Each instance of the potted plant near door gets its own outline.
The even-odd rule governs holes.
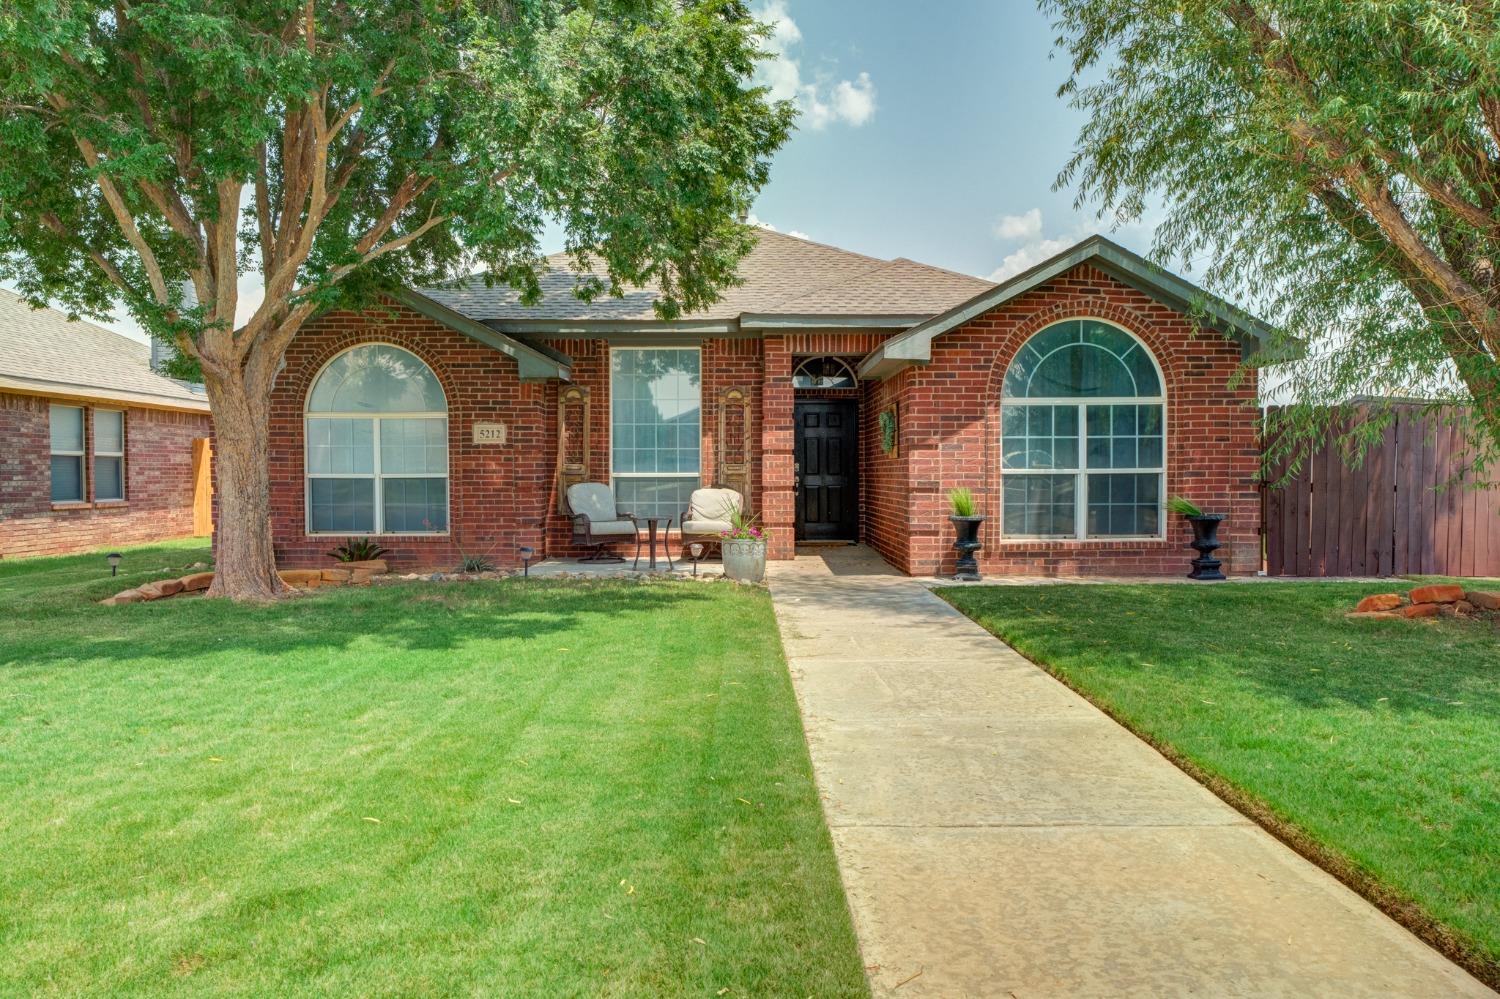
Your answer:
[[[757,517],[748,517],[739,509],[730,508],[726,513],[732,529],[721,534],[721,550],[724,573],[728,578],[741,582],[754,583],[762,582],[765,575],[769,532],[756,523]]]
[[[1189,545],[1199,553],[1191,562],[1192,568],[1187,578],[1202,581],[1214,581],[1227,579],[1221,571],[1221,561],[1212,555],[1222,545],[1217,536],[1218,527],[1227,518],[1220,514],[1205,514],[1197,505],[1182,497],[1173,497],[1168,504],[1168,510],[1184,517],[1192,527],[1194,536]]]
[[[979,581],[981,577],[974,553],[982,547],[978,539],[978,532],[985,517],[977,513],[977,508],[971,490],[960,487],[949,490],[947,494],[951,510],[950,520],[956,529],[957,537],[953,547],[960,553],[956,564],[955,581]]]

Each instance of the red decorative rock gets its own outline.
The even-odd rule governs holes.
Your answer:
[[[1476,608],[1491,611],[1500,611],[1500,592],[1470,591],[1465,594],[1465,599]]]
[[[1393,610],[1402,606],[1402,600],[1399,595],[1392,593],[1386,593],[1367,596],[1360,601],[1355,609],[1357,613],[1380,612]]]
[[[1464,591],[1461,586],[1450,584],[1435,584],[1415,588],[1410,591],[1410,597],[1413,604],[1436,604],[1453,603],[1464,598]]]
[[[140,592],[136,589],[130,589],[119,593],[102,601],[102,605],[111,606],[141,602],[143,598]]]
[[[321,571],[316,569],[287,569],[278,571],[282,579],[289,585],[296,587],[307,587],[314,582],[321,582]]]
[[[212,583],[214,576],[212,571],[189,574],[178,580],[182,583],[184,591],[191,592],[206,590]]]
[[[1441,605],[1434,603],[1415,603],[1401,609],[1400,614],[1407,618],[1425,618],[1438,616],[1441,611]]]
[[[171,596],[181,592],[184,588],[180,580],[173,579],[151,582],[139,587],[139,593],[144,600],[153,600]]]
[[[388,566],[386,560],[382,559],[374,559],[376,560],[356,561],[341,563],[341,567],[347,570],[368,570],[373,574],[384,574],[388,572]]]

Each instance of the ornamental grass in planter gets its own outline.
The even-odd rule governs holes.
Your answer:
[[[979,581],[981,578],[974,552],[983,547],[978,539],[978,532],[986,517],[977,513],[977,506],[971,490],[961,487],[949,490],[948,497],[951,511],[950,520],[955,527],[957,538],[953,547],[960,553],[956,565],[955,579],[962,581]]]
[[[1192,568],[1187,578],[1202,581],[1218,581],[1227,579],[1221,570],[1221,561],[1212,554],[1222,546],[1216,535],[1219,525],[1227,518],[1221,514],[1205,514],[1197,505],[1182,497],[1174,497],[1167,504],[1169,511],[1180,515],[1187,519],[1193,529],[1194,537],[1190,544],[1200,555],[1191,561]]]

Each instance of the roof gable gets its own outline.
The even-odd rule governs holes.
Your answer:
[[[912,363],[924,363],[931,358],[931,342],[939,336],[1065,274],[1085,263],[1173,308],[1240,342],[1243,357],[1254,355],[1271,342],[1275,331],[1260,320],[1104,237],[1096,235],[889,340],[860,363],[860,377],[886,378]]]

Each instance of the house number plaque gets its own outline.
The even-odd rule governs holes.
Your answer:
[[[507,440],[507,425],[502,423],[486,422],[475,422],[473,426],[473,443],[477,445],[504,445]]]

